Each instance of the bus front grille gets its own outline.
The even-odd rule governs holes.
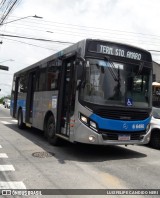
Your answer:
[[[140,120],[144,120],[148,118],[149,117],[149,113],[146,111],[141,111],[125,110],[121,110],[105,109],[99,109],[95,111],[94,112],[94,113],[101,117],[110,119],[121,120],[136,121]]]
[[[146,133],[146,131],[132,132],[120,131],[122,132],[110,131],[104,131],[100,130],[99,133],[103,134],[102,135],[103,140],[119,140],[119,136],[121,136],[125,135],[130,136],[130,140],[141,140]]]

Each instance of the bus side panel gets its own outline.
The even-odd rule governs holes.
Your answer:
[[[42,92],[36,92],[34,93],[33,110],[33,115],[32,126],[41,130],[43,130],[44,122],[45,117],[48,111],[51,111],[56,119],[57,114],[56,103],[57,100],[56,100],[58,93],[57,91],[44,91]]]

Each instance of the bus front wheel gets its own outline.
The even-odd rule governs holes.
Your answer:
[[[59,139],[55,134],[56,134],[55,124],[54,117],[52,116],[50,116],[47,122],[46,131],[47,138],[49,143],[55,146],[56,146],[60,145],[61,139],[60,141],[60,137]]]
[[[18,128],[20,129],[24,129],[25,125],[23,122],[23,114],[21,108],[18,112]]]
[[[155,148],[156,149],[160,149],[160,130],[154,130],[156,131],[152,131],[151,136],[150,143],[149,143],[151,147]]]

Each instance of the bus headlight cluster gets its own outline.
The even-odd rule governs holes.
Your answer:
[[[93,136],[89,136],[89,141],[91,142],[95,142],[96,138]]]
[[[95,122],[91,121],[90,122],[90,126],[96,129],[97,127]]]
[[[98,131],[97,126],[97,124],[93,121],[89,119],[91,118],[87,118],[89,117],[83,115],[83,114],[80,113],[79,116],[80,114],[80,118],[81,122],[82,122],[90,128],[96,131]]]
[[[88,121],[87,117],[86,117],[81,114],[80,116],[80,120],[86,124],[88,123]]]

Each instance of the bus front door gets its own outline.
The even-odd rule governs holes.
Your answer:
[[[26,108],[26,124],[32,124],[33,109],[33,105],[34,91],[35,82],[36,74],[35,72],[31,72],[29,75],[28,88],[27,93]]]
[[[74,73],[75,67],[75,55],[74,57],[63,60],[61,76],[60,89],[60,91],[58,101],[58,106],[57,111],[58,109],[57,116],[57,125],[56,129],[57,133],[64,135],[68,137],[69,137],[70,133],[70,127],[71,117],[73,116],[75,103],[75,87],[74,89],[75,81],[75,77]]]

